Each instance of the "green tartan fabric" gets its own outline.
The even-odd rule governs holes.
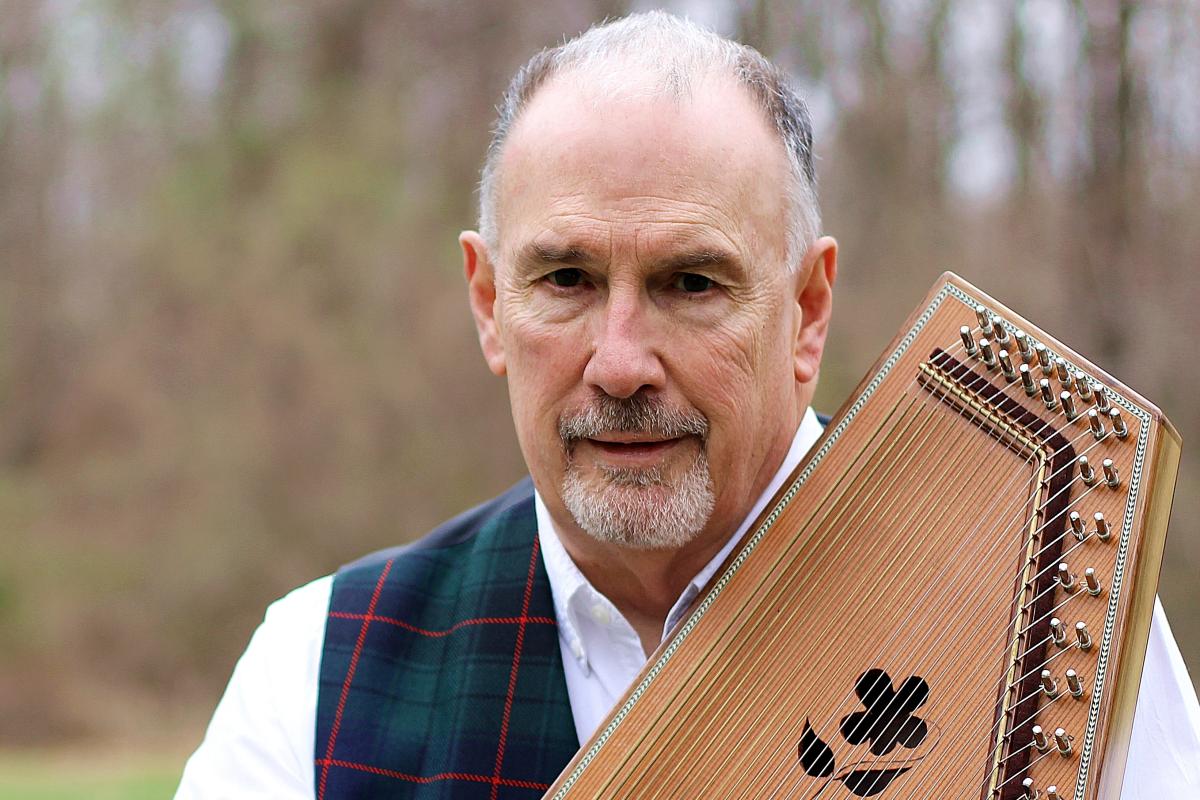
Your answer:
[[[474,798],[532,800],[540,797],[578,749],[562,665],[550,588],[538,546],[531,484],[527,479],[502,496],[447,523],[413,545],[382,551],[342,568],[335,576],[320,672],[315,755],[316,798]]]

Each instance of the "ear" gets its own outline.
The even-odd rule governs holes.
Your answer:
[[[837,243],[831,236],[818,239],[805,254],[797,279],[796,296],[800,318],[794,352],[795,378],[801,384],[811,383],[817,377],[832,310],[832,289],[837,273]]]
[[[506,373],[505,357],[495,313],[496,293],[494,268],[485,243],[476,231],[465,231],[460,234],[459,241],[463,251],[465,277],[468,285],[469,302],[476,326],[481,348],[489,369],[499,377]]]

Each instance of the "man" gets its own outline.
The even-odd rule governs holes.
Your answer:
[[[535,58],[517,75],[505,98],[481,184],[480,231],[460,236],[471,305],[487,365],[507,379],[518,438],[532,479],[409,546],[368,557],[273,604],[238,666],[202,745],[188,764],[178,797],[538,797],[596,726],[821,431],[810,405],[831,310],[837,248],[819,229],[808,114],[777,71],[756,53],[662,13],[650,13],[610,23]],[[1126,783],[1128,796],[1178,797],[1197,776],[1197,704],[1161,613],[1154,628]]]

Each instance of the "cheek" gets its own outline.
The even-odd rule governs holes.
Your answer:
[[[565,324],[548,322],[540,315],[532,312],[527,305],[507,305],[501,313],[501,336],[505,350],[509,390],[515,421],[522,436],[548,437],[553,434],[564,401],[579,384],[586,361],[582,324],[575,322]]]

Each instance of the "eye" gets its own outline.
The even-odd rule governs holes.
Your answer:
[[[688,293],[702,293],[708,290],[714,286],[714,281],[706,276],[693,273],[679,273],[673,279],[672,285],[676,288]]]
[[[583,273],[580,269],[574,268],[560,268],[550,273],[546,276],[548,280],[558,287],[568,288],[578,286],[583,280]]]

